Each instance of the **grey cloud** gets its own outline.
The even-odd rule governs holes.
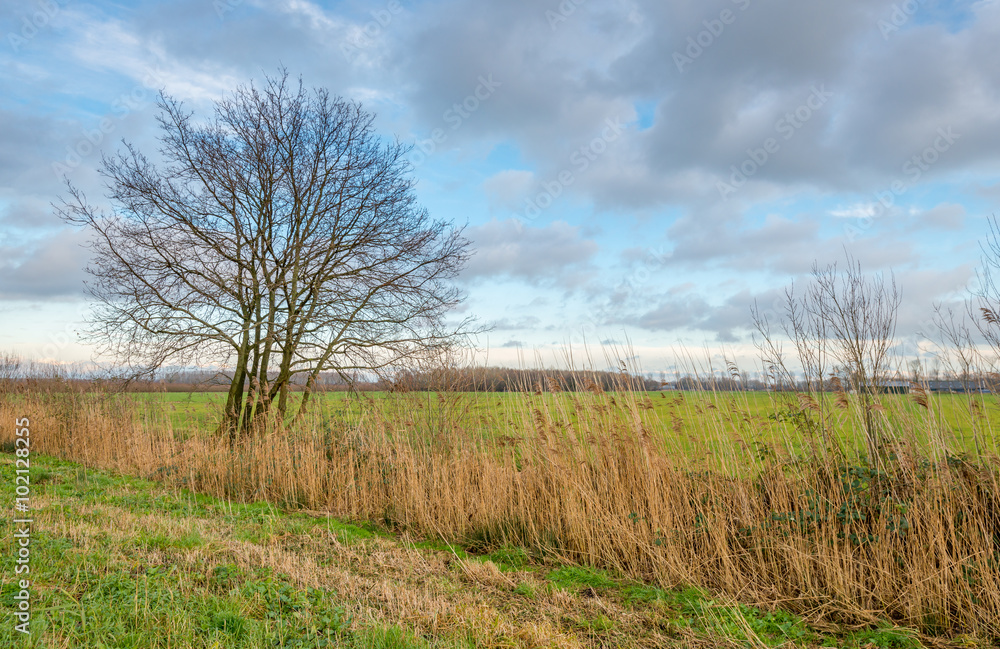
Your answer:
[[[400,48],[396,64],[417,80],[410,98],[427,126],[438,123],[449,102],[466,95],[478,75],[492,70],[506,85],[461,128],[466,135],[513,135],[544,178],[567,166],[568,153],[591,138],[603,119],[616,114],[630,120],[632,103],[651,99],[658,103],[654,127],[641,132],[632,129],[588,173],[588,181],[570,188],[596,199],[600,205],[639,206],[690,200],[694,189],[711,195],[717,178],[722,178],[771,136],[781,145],[754,177],[752,182],[875,191],[900,176],[906,160],[934,140],[938,128],[953,125],[963,138],[929,173],[940,174],[983,162],[1000,163],[995,110],[1000,66],[991,34],[1000,10],[985,4],[976,6],[976,19],[954,33],[938,22],[915,23],[886,41],[878,31],[878,20],[892,13],[892,1],[858,0],[833,4],[749,3],[744,12],[735,3],[649,2],[636,6],[644,21],[636,30],[619,3],[589,3],[551,32],[541,20],[544,7],[518,2],[497,6],[452,2],[431,7],[411,36],[423,43],[416,57],[414,42]],[[736,20],[681,74],[672,60],[723,8],[736,12]],[[817,86],[835,94],[785,141],[776,129],[780,120],[806,102]],[[628,47],[612,40],[625,34]]]
[[[622,6],[606,2],[587,3],[553,32],[546,19],[545,11],[559,6],[521,0],[507,3],[452,1],[429,6],[421,14],[418,25],[398,46],[394,63],[404,78],[418,80],[410,85],[410,100],[424,129],[441,126],[447,110],[476,89],[478,77],[491,75],[501,85],[468,119],[464,119],[452,140],[457,142],[469,137],[513,137],[546,174],[562,169],[573,150],[592,138],[607,118],[632,116],[631,99],[601,88],[594,69],[607,54],[618,50],[625,29],[638,34]],[[589,19],[597,15],[606,19],[596,24]]]
[[[975,185],[972,189],[973,193],[990,201],[995,205],[1000,205],[1000,181],[989,185]]]
[[[788,252],[795,247],[814,242],[818,238],[819,227],[817,221],[795,220],[770,215],[762,226],[741,228],[733,227],[705,227],[704,222],[685,219],[674,224],[669,231],[669,235],[674,244],[674,249],[668,260],[673,263],[703,263],[710,260],[725,260],[726,264],[746,263],[750,260],[770,259],[781,258],[776,253]]]
[[[7,209],[0,209],[0,223],[9,228],[18,228],[24,230],[32,230],[47,229],[62,225],[51,206],[50,202],[41,197],[32,195],[19,196],[13,192],[4,192],[13,194]]]
[[[736,342],[745,339],[746,333],[753,330],[751,308],[755,305],[770,321],[772,327],[777,332],[785,313],[785,299],[784,288],[756,292],[742,290],[730,295],[717,304],[711,304],[698,294],[688,293],[676,295],[666,294],[656,301],[656,306],[637,315],[623,318],[620,322],[657,332],[663,331],[698,330],[714,333],[718,342]],[[943,303],[955,306],[961,312],[975,273],[971,264],[940,270],[908,269],[882,276],[887,282],[894,278],[903,298],[897,317],[897,337],[900,341],[916,337],[932,328],[931,320],[935,305]],[[798,291],[810,281],[808,276],[802,276],[795,283]]]
[[[1000,89],[1000,55],[991,37],[1000,21],[1000,8],[985,2],[975,6],[973,19],[951,33],[930,7],[922,7],[920,19],[886,41],[878,31],[878,20],[891,14],[891,0],[858,0],[816,4],[739,2],[622,2],[590,0],[552,28],[544,12],[558,9],[559,3],[484,3],[459,0],[425,3],[395,14],[364,49],[368,64],[352,63],[339,49],[372,21],[371,11],[386,9],[378,3],[349,14],[306,1],[276,5],[241,3],[221,21],[209,5],[187,0],[180,7],[153,6],[129,16],[137,36],[193,70],[255,77],[282,61],[314,82],[347,94],[372,93],[414,117],[380,120],[388,128],[412,127],[422,137],[433,128],[444,128],[450,147],[475,139],[515,141],[542,181],[569,167],[568,156],[598,133],[605,118],[633,119],[636,101],[658,103],[654,127],[641,132],[631,128],[567,192],[588,195],[604,206],[640,208],[714,194],[715,182],[775,132],[776,122],[805,101],[816,83],[836,94],[755,174],[754,183],[876,189],[898,176],[905,161],[940,127],[952,125],[963,134],[962,141],[931,170],[937,175],[979,162],[1000,163],[1000,130],[994,109]],[[734,11],[735,19],[681,74],[672,60],[723,10]],[[452,132],[446,112],[474,92],[481,76],[492,74],[501,86]],[[503,190],[486,187],[503,204]]]
[[[662,301],[656,308],[641,315],[637,320],[635,324],[642,328],[654,331],[672,330],[683,328],[695,328],[704,320],[710,308],[704,299],[696,295],[689,295],[677,299]]]
[[[85,275],[83,270],[89,259],[83,235],[77,231],[64,229],[52,237],[44,239],[34,246],[23,248],[8,247],[3,253],[3,260],[0,264],[0,299],[7,300],[17,299],[40,300],[59,298],[82,297]]]
[[[521,200],[532,188],[534,180],[534,175],[531,171],[517,170],[504,170],[488,178],[483,184],[483,188],[489,198],[491,207],[508,212],[515,211],[521,209]]]
[[[323,74],[323,84],[334,89],[344,87],[352,75],[350,62],[341,51],[340,44],[349,41],[350,29],[356,22],[325,8],[323,4],[309,1],[268,3],[244,1],[205,2],[201,0],[184,0],[183,2],[153,5],[146,11],[133,14],[131,27],[175,61],[194,69],[257,77],[263,72],[272,73],[280,61],[294,72],[310,77]],[[314,86],[319,79],[306,79]],[[356,18],[363,24],[365,18],[360,15]],[[221,6],[223,10],[221,18],[217,9]]]
[[[419,131],[448,127],[445,111],[474,92],[480,76],[492,74],[503,85],[449,136],[449,147],[467,138],[513,138],[538,168],[540,180],[565,167],[571,151],[590,140],[609,116],[631,119],[634,102],[652,100],[659,104],[653,129],[628,133],[615,152],[593,168],[594,181],[570,188],[608,202],[631,200],[635,206],[685,198],[693,168],[705,171],[699,183],[704,190],[773,132],[776,120],[806,99],[813,84],[825,84],[836,96],[835,104],[822,108],[759,173],[755,181],[858,186],[893,176],[913,152],[913,146],[948,124],[966,129],[962,144],[934,169],[937,173],[978,160],[997,160],[997,118],[993,111],[1000,83],[1000,56],[992,40],[1000,9],[985,2],[975,7],[975,20],[953,34],[938,23],[915,23],[886,41],[878,31],[877,22],[892,12],[890,0],[852,0],[836,3],[751,3],[676,1],[626,3],[594,0],[581,5],[553,30],[544,12],[558,9],[559,3],[484,3],[461,0],[427,3],[394,15],[366,48],[378,65],[357,66],[339,51],[373,16],[361,8],[351,15],[307,1],[274,5],[239,4],[221,21],[210,4],[187,0],[179,6],[154,5],[129,17],[138,36],[191,69],[255,77],[281,61],[339,92],[373,89],[410,105]],[[734,12],[735,20],[680,74],[672,59],[724,9]],[[920,18],[935,19],[928,7]],[[379,2],[366,9],[386,9]]]
[[[58,187],[58,178],[52,173],[50,165],[60,153],[59,148],[63,141],[58,123],[50,117],[35,116],[18,111],[0,109],[0,152],[0,188],[6,188],[19,194],[25,192],[51,191]]]
[[[785,277],[808,273],[814,264],[825,265],[843,258],[845,246],[866,269],[875,270],[895,267],[914,262],[916,253],[912,243],[895,235],[891,246],[887,246],[881,238],[886,234],[878,221],[843,219],[838,234],[831,236],[820,232],[820,215],[798,214],[792,217],[769,215],[761,225],[742,225],[740,211],[711,210],[679,219],[667,229],[667,237],[672,250],[664,258],[664,264],[692,270],[715,268],[741,272],[762,271]]]
[[[951,203],[942,203],[918,215],[916,221],[918,227],[947,230],[961,230],[965,222],[966,212],[964,206]]]
[[[556,222],[540,227],[526,226],[517,220],[512,219],[503,221],[492,221],[481,226],[468,227],[465,234],[472,240],[475,251],[463,274],[464,279],[512,277],[522,279],[534,284],[572,286],[580,282],[580,274],[589,271],[589,262],[599,249],[595,241],[582,238],[579,228],[564,222]]]
[[[753,330],[751,308],[755,305],[770,321],[777,332],[785,314],[785,296],[783,287],[754,293],[748,290],[742,290],[730,295],[717,304],[711,304],[698,294],[666,295],[659,299],[656,307],[624,321],[650,331],[700,330],[714,333],[718,342],[736,342],[745,339],[746,333]],[[935,304],[944,303],[957,304],[961,311],[961,303],[968,295],[968,288],[975,272],[970,264],[943,270],[906,269],[891,274],[883,273],[883,277],[887,282],[894,278],[903,298],[897,317],[897,335],[898,339],[911,338],[928,329]],[[795,283],[798,293],[810,280],[809,275],[803,275]]]
[[[904,297],[898,313],[897,330],[897,338],[913,337],[921,333],[933,333],[930,321],[933,314],[935,304],[948,304],[956,307],[959,312],[964,311],[963,301],[970,296],[969,290],[975,276],[975,270],[973,264],[964,264],[956,267],[932,270],[928,269],[917,269],[905,270],[895,273],[896,283]]]
[[[742,340],[740,333],[752,329],[751,308],[756,301],[769,309],[779,297],[779,291],[770,291],[757,294],[744,290],[731,295],[718,304],[710,304],[701,295],[688,293],[683,295],[665,296],[659,300],[656,307],[624,321],[646,330],[655,331],[701,330],[713,333],[718,342],[736,342]]]

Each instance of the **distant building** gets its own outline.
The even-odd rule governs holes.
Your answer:
[[[926,383],[928,389],[932,392],[961,393],[988,393],[989,389],[984,379],[978,378],[971,378],[967,380],[954,379],[938,380],[928,380]]]
[[[885,380],[878,383],[878,390],[880,393],[891,394],[907,394],[910,389],[909,383],[905,381],[895,380]]]

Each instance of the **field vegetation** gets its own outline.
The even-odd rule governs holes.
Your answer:
[[[118,624],[132,631],[136,646],[209,646],[238,626],[246,645],[321,646],[434,646],[658,646],[672,644],[915,646],[924,643],[990,644],[1000,638],[1000,513],[996,487],[995,395],[877,395],[874,410],[882,445],[871,459],[863,432],[871,423],[860,395],[841,392],[646,392],[629,389],[566,391],[555,380],[508,393],[420,392],[328,393],[308,415],[289,424],[272,419],[235,443],[215,433],[225,394],[136,394],[8,385],[0,418],[32,417],[33,453],[78,463],[79,467],[48,459],[41,466],[46,506],[41,527],[63,555],[87,536],[65,531],[111,519],[129,534],[107,541],[135,565],[105,556],[84,568],[63,565],[51,577],[50,607],[76,613],[49,614],[39,636],[53,646],[77,646],[81,627],[99,635]],[[363,596],[313,565],[324,526],[343,526],[353,520],[382,542],[383,565],[365,567],[369,579],[381,570],[385,589],[399,588],[400,561],[432,564],[444,592],[470,583],[485,600],[405,598]],[[178,596],[204,598],[218,623],[185,622],[186,608],[160,610],[176,625],[153,633],[150,618],[100,618],[96,600],[61,594],[72,571],[129,591],[134,614]],[[227,541],[244,523],[219,516],[224,508],[246,511],[242,502],[285,522],[321,517],[295,531],[261,533],[258,552],[235,556]],[[175,523],[134,522],[137,510],[114,489],[168,494],[141,501],[156,510],[164,498],[210,508],[181,514]],[[168,595],[158,569],[180,576],[180,592]],[[341,562],[354,555],[324,546],[326,561]],[[268,614],[268,600],[281,601],[280,590],[294,603]],[[376,644],[378,634],[399,634],[399,644]],[[76,474],[101,476],[84,489]],[[102,542],[90,540],[80,553],[95,552]],[[369,547],[355,561],[376,562]],[[299,543],[294,559],[277,553]],[[12,434],[5,428],[0,442],[12,448]],[[66,483],[84,491],[61,496]],[[212,589],[221,569],[225,586]]]

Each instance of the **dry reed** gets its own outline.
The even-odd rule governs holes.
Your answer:
[[[149,476],[220,496],[243,500],[263,499],[286,506],[328,511],[342,518],[376,520],[393,527],[462,542],[476,550],[516,544],[547,556],[603,567],[664,586],[697,585],[757,605],[776,604],[815,620],[858,625],[888,619],[940,636],[967,632],[1000,637],[1000,509],[993,458],[958,459],[946,444],[941,421],[918,394],[918,413],[889,405],[876,413],[886,433],[885,461],[876,468],[842,448],[814,450],[828,436],[817,433],[815,412],[822,408],[829,419],[863,416],[841,388],[831,397],[791,394],[787,405],[804,437],[802,446],[762,450],[751,438],[753,423],[738,395],[695,416],[693,399],[674,398],[670,417],[660,417],[648,407],[646,393],[603,391],[595,384],[583,392],[565,392],[554,382],[546,393],[531,387],[470,426],[468,400],[497,400],[497,395],[442,395],[432,408],[425,393],[401,393],[373,399],[360,395],[360,414],[341,418],[317,415],[288,428],[273,424],[234,446],[209,435],[175,435],[163,407],[125,395],[33,391],[0,398],[0,418],[31,416],[33,450],[107,469]],[[4,426],[0,443],[12,443],[12,427]],[[693,420],[714,430],[690,431]],[[917,437],[929,440],[930,450],[913,442]]]

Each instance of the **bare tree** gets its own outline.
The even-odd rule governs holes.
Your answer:
[[[830,363],[830,355],[827,325],[825,319],[814,317],[817,285],[811,285],[804,294],[796,296],[794,283],[785,290],[784,309],[780,321],[780,333],[793,344],[795,355],[803,375],[803,386],[806,396],[799,402],[805,417],[811,416],[806,410],[813,410],[818,417],[818,426],[811,427],[822,434],[824,443],[820,450],[825,451],[829,446],[828,407],[821,393],[825,388],[826,372]],[[761,312],[755,303],[751,310],[752,319],[760,338],[753,338],[772,384],[796,387],[795,372],[789,365],[792,361],[784,351],[781,339],[773,332],[766,314]]]
[[[783,308],[779,325],[780,331],[793,345],[803,376],[805,391],[810,392],[823,390],[826,370],[829,364],[827,325],[824,319],[814,317],[817,285],[810,286],[804,295],[796,296],[794,284],[785,289]],[[756,303],[751,308],[752,320],[757,331],[761,336],[755,343],[770,374],[776,381],[794,386],[796,382],[794,370],[790,368],[781,342],[771,330],[771,325],[766,314],[761,311]]]
[[[938,333],[938,352],[937,357],[947,369],[948,373],[960,382],[968,410],[971,416],[970,421],[977,454],[982,454],[981,433],[981,423],[976,415],[978,406],[975,390],[980,385],[978,363],[981,355],[964,314],[959,315],[953,309],[936,304],[932,321]],[[974,323],[978,320],[973,312],[972,302],[966,302]]]
[[[17,381],[23,377],[22,370],[22,361],[19,355],[13,352],[5,351],[0,353],[0,394],[14,391],[16,387]]]
[[[874,413],[882,383],[889,374],[897,313],[901,298],[892,275],[887,281],[882,275],[869,277],[864,274],[859,263],[848,255],[845,266],[841,269],[835,264],[822,268],[814,264],[811,283],[799,298],[791,287],[786,292],[786,304],[781,325],[783,333],[793,342],[805,379],[807,391],[823,388],[826,370],[835,364],[841,367],[851,388],[859,397],[863,408],[864,428],[870,457],[874,460],[878,455],[882,440]],[[755,325],[762,338],[757,344],[767,367],[780,376],[792,377],[780,343],[767,320],[755,306],[752,312]],[[821,419],[821,427],[825,430],[825,409],[820,399],[817,405]]]
[[[270,410],[283,418],[289,406],[288,394],[295,378],[306,385],[299,412],[303,412],[321,371],[376,370],[453,344],[465,332],[468,321],[446,328],[446,315],[463,297],[451,283],[468,258],[468,243],[458,228],[432,219],[417,203],[405,144],[383,143],[372,128],[374,117],[358,104],[293,84],[284,70],[277,78],[267,78],[262,89],[245,85],[217,104],[212,120],[197,123],[178,101],[160,94],[161,164],[155,164],[129,143],[121,153],[101,161],[111,211],[94,208],[72,184],[60,212],[66,221],[87,226],[93,234],[90,294],[96,301],[91,339],[138,374],[166,365],[221,363],[231,370],[224,428],[233,435]]]
[[[982,264],[978,272],[979,286],[978,290],[974,291],[968,304],[969,314],[976,328],[992,352],[992,366],[1000,356],[1000,288],[997,277],[1000,272],[1000,225],[995,214],[989,218],[990,229],[985,241],[980,243],[982,251]]]
[[[817,265],[813,269],[813,298],[809,305],[812,316],[824,322],[834,344],[838,358],[847,368],[851,375],[852,388],[864,395],[876,394],[879,390],[879,383],[888,376],[890,368],[889,353],[894,341],[897,313],[901,298],[893,276],[886,281],[882,275],[866,277],[857,261],[848,256],[846,265],[841,272],[835,263],[821,270]]]
[[[891,363],[890,353],[894,340],[898,309],[901,301],[901,296],[892,275],[887,280],[880,274],[869,278],[863,272],[859,263],[848,255],[844,268],[841,272],[834,263],[824,269],[814,266],[813,300],[810,305],[812,317],[824,322],[835,350],[835,355],[848,371],[851,387],[860,396],[867,445],[870,459],[875,462],[881,455],[882,435],[874,412],[881,383],[888,377]]]

